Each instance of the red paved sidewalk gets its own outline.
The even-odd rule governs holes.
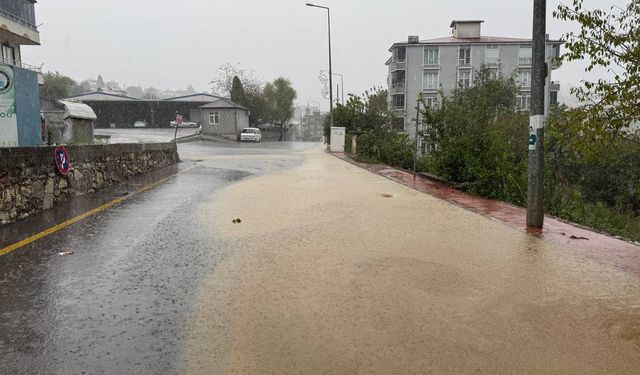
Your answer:
[[[640,276],[640,246],[632,243],[602,234],[550,216],[545,216],[544,229],[540,230],[531,230],[526,227],[526,209],[505,202],[483,198],[459,191],[444,184],[421,175],[415,176],[410,172],[379,164],[368,164],[355,161],[343,153],[331,153],[335,156],[365,169],[422,192],[429,194],[475,212],[501,221],[513,227],[553,242],[565,249],[575,251],[595,259],[607,261],[624,270]]]

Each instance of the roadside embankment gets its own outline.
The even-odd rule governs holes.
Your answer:
[[[165,167],[178,161],[177,149],[174,142],[141,144],[79,145],[66,146],[70,160],[70,170],[67,176],[63,176],[57,171],[54,159],[54,147],[24,147],[0,149],[0,224],[5,224],[28,216],[39,211],[49,209],[71,197],[93,192],[107,186],[118,184],[134,176]]]

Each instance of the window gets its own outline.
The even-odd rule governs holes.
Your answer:
[[[430,66],[431,65],[439,65],[439,47],[425,47],[424,52],[424,65]]]
[[[522,111],[528,111],[530,108],[530,95],[519,95],[517,96],[516,97],[516,109]]]
[[[531,46],[520,46],[519,51],[519,57],[518,61],[519,65],[531,65],[532,61],[532,50]]]
[[[469,46],[459,47],[459,65],[462,66],[469,66],[471,63],[471,47]]]
[[[469,70],[463,70],[458,72],[458,86],[461,88],[466,88],[470,87],[471,83],[471,71]]]
[[[217,112],[210,112],[209,115],[209,123],[213,125],[218,125],[219,123],[219,113]]]
[[[391,73],[391,84],[392,88],[396,88],[401,89],[399,88],[404,88],[405,82],[405,71],[403,70],[399,70]]]
[[[518,74],[518,82],[521,88],[530,88],[531,86],[531,72],[527,70],[528,71],[519,71]]]
[[[5,64],[14,65],[15,65],[15,53],[14,48],[11,47],[5,44],[2,44],[2,60]]]
[[[488,72],[489,79],[495,80],[500,78],[499,74],[499,70],[497,69],[489,69]]]
[[[436,97],[425,97],[425,105],[430,108],[437,108],[438,104],[438,98]]]
[[[404,62],[406,59],[406,47],[402,46],[400,47],[396,47],[393,52],[393,61],[398,62]]]
[[[439,86],[439,71],[437,70],[424,70],[423,73],[423,90],[438,90]]]
[[[485,57],[485,64],[490,65],[498,65],[499,61],[499,47],[496,45],[488,45],[486,46]]]
[[[397,95],[392,95],[392,108],[399,109],[404,109],[404,94],[401,94]]]

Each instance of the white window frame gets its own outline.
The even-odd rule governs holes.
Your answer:
[[[439,70],[435,69],[427,69],[423,70],[423,86],[422,84],[423,91],[431,91],[438,90],[439,88]],[[427,80],[427,76],[430,75],[435,75],[435,82],[431,82],[431,86]]]
[[[406,60],[407,51],[407,47],[405,46],[398,46],[394,49],[393,56],[393,62],[405,62]],[[403,59],[399,59],[398,56],[398,52],[400,49],[404,49],[404,57]]]
[[[470,46],[459,46],[458,51],[458,65],[461,66],[467,67],[472,65],[472,47]],[[468,50],[468,56],[461,57],[461,52],[464,50]]]
[[[219,112],[209,112],[209,124],[214,125],[219,125]]]
[[[518,82],[520,87],[524,89],[528,89],[531,88],[531,71],[529,70],[521,70],[519,71],[518,72]],[[522,79],[525,78],[527,79]]]
[[[439,46],[426,46],[423,50],[423,65],[426,66],[438,66],[439,64]]]
[[[518,65],[521,65],[528,66],[532,65],[532,46],[528,45],[520,45],[518,51]],[[528,53],[524,52],[528,50]]]
[[[467,88],[471,87],[473,78],[472,75],[472,70],[470,69],[463,69],[458,71],[457,84],[458,88]],[[462,80],[462,74],[469,74],[468,85],[465,86]]]
[[[2,49],[2,62],[9,65],[16,65],[16,49],[13,47],[5,43],[1,43]],[[10,54],[12,56],[7,56]]]
[[[521,94],[516,96],[516,109],[519,111],[528,111],[530,110],[531,100],[531,95],[529,94]]]
[[[493,69],[489,69],[489,78],[492,79],[499,79],[500,75],[500,73],[499,69],[495,68],[491,68]]]
[[[485,50],[485,64],[488,65],[498,65],[500,60],[500,50],[499,45],[486,45]],[[497,52],[495,56],[489,56],[489,51],[493,51]]]
[[[405,109],[406,102],[406,98],[404,94],[393,94],[392,97],[392,109]],[[402,106],[396,106],[395,99],[396,96],[402,96],[403,98],[403,102]]]

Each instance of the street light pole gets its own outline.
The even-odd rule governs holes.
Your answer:
[[[330,99],[329,97],[330,103],[330,125],[333,126],[333,97],[332,74],[332,69],[331,46],[331,42],[330,19],[330,11],[329,7],[317,5],[310,3],[306,3],[306,6],[319,8],[327,10],[328,30],[328,40],[329,50],[328,54],[329,58],[329,83]]]
[[[526,223],[529,228],[542,228],[544,220],[543,192],[544,186],[544,134],[545,112],[545,83],[548,72],[545,59],[546,41],[546,0],[534,0],[533,25],[532,48],[532,70],[531,105],[529,135],[527,212]]]

